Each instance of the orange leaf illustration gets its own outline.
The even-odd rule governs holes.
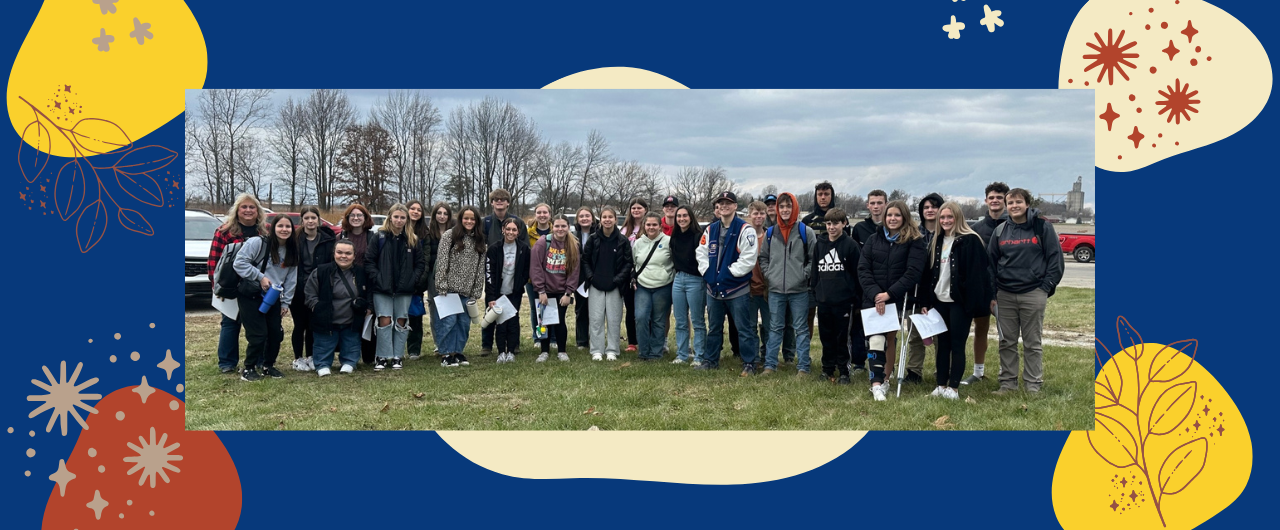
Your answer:
[[[96,118],[87,118],[79,121],[68,131],[80,147],[87,151],[97,154],[104,154],[122,148],[128,148],[132,142],[124,131],[117,125],[110,121]]]
[[[1137,444],[1129,429],[1116,419],[1095,411],[1095,430],[1087,433],[1091,445],[1096,453],[1109,464],[1118,468],[1124,468],[1136,465]]]
[[[129,230],[149,236],[154,235],[154,229],[140,212],[131,209],[121,208],[118,212],[118,220],[123,227]]]
[[[83,203],[88,183],[86,178],[81,159],[77,157],[65,163],[60,170],[54,185],[54,202],[62,220],[66,221],[79,210]]]
[[[90,204],[81,212],[76,224],[76,238],[81,252],[86,253],[101,240],[107,227],[107,213],[104,205],[100,199]]]
[[[118,168],[114,170],[117,182],[123,191],[140,202],[153,206],[163,206],[164,197],[159,184],[147,173],[134,174],[126,173]]]
[[[1152,360],[1148,370],[1148,377],[1152,383],[1166,383],[1175,380],[1187,372],[1192,366],[1199,343],[1195,339],[1191,339],[1173,343],[1163,347],[1157,352]],[[1179,354],[1184,353],[1188,347],[1192,350],[1189,356]]]
[[[1144,343],[1140,335],[1129,323],[1123,316],[1117,317],[1117,331],[1120,345],[1122,350],[1132,348],[1130,355],[1132,359],[1136,360],[1142,357],[1143,351]]]
[[[49,129],[37,120],[29,124],[23,131],[18,156],[21,172],[28,183],[34,182],[40,175],[48,163],[52,140]]]
[[[1188,486],[1202,471],[1207,461],[1208,442],[1206,438],[1201,437],[1184,444],[1174,449],[1162,464],[1158,476],[1160,489],[1163,495],[1172,495],[1180,492]]]
[[[1148,430],[1151,435],[1163,435],[1168,434],[1177,428],[1191,412],[1194,405],[1198,387],[1196,382],[1192,381],[1172,386],[1159,395],[1148,417]]]
[[[119,171],[133,175],[151,172],[165,167],[175,160],[177,156],[176,152],[164,147],[156,145],[150,145],[133,149],[120,158],[114,166]]]

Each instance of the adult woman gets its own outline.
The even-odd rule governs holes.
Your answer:
[[[558,347],[558,357],[560,361],[570,361],[566,352],[567,330],[565,319],[567,306],[574,300],[572,292],[578,284],[579,272],[579,249],[577,239],[570,233],[567,220],[558,217],[552,224],[552,233],[539,238],[533,247],[530,268],[530,279],[538,295],[538,304],[546,304],[548,300],[556,300],[558,305],[559,322],[548,328],[548,336],[541,341],[541,353],[536,362],[544,362],[549,356],[552,335]]]
[[[414,291],[410,299],[411,307],[408,318],[410,330],[407,339],[407,353],[410,360],[416,360],[420,358],[424,332],[423,322],[426,310],[424,304],[420,307],[424,314],[416,314],[412,307],[423,303],[422,298],[427,289],[427,279],[433,272],[434,262],[426,248],[429,232],[428,225],[430,220],[426,217],[423,204],[417,200],[411,200],[406,206],[409,213],[409,220],[406,228],[414,234],[421,246],[425,264],[423,271],[414,281]]]
[[[284,374],[274,367],[284,334],[281,324],[282,316],[288,314],[296,286],[299,252],[292,222],[286,214],[276,214],[266,224],[270,235],[256,237],[246,241],[236,256],[233,269],[241,277],[240,292],[237,298],[240,319],[244,326],[248,343],[245,364],[241,379],[245,381],[258,381],[264,376],[281,379]],[[275,288],[280,290],[278,298],[265,313],[260,311],[266,290]]]
[[[670,237],[671,254],[675,273],[672,290],[675,319],[677,357],[672,364],[682,364],[690,360],[688,356],[692,353],[691,365],[700,366],[706,337],[705,308],[705,283],[698,269],[696,250],[703,230],[688,206],[679,206],[675,214],[675,226]],[[692,344],[690,344],[690,333],[692,327]]]
[[[661,359],[667,335],[667,325],[670,314],[674,273],[669,237],[662,232],[661,216],[654,211],[644,217],[644,235],[638,238],[633,248],[632,258],[635,269],[635,280],[637,323],[639,330],[639,359],[646,361]]]
[[[574,285],[575,291],[575,333],[576,343],[579,349],[586,349],[589,345],[590,330],[589,307],[589,298],[576,292],[577,285]],[[585,246],[588,240],[599,227],[594,214],[589,207],[581,206],[576,213],[574,225],[572,231],[578,242],[578,253],[581,257],[585,252]],[[579,270],[578,277],[580,283],[586,276],[581,273],[582,260],[579,260]]]
[[[321,224],[317,206],[304,206],[301,210],[302,229],[299,235],[298,242],[300,254],[297,284],[304,285],[310,274],[320,265],[332,262],[334,258],[335,235],[330,228]],[[295,302],[289,309],[295,325],[291,335],[291,341],[294,357],[293,369],[300,371],[316,370],[313,360],[313,348],[314,338],[311,323],[311,311],[303,297],[296,297]]]
[[[621,290],[630,282],[632,270],[632,256],[630,243],[616,227],[616,212],[612,206],[604,206],[601,211],[600,229],[594,233],[586,245],[583,256],[583,272],[586,276],[584,282],[589,286],[590,310],[590,350],[593,361],[600,361],[605,354],[610,361],[616,360],[619,349],[619,336],[623,305]]]
[[[440,318],[436,307],[432,300],[438,294],[435,284],[435,273],[438,254],[439,243],[442,233],[455,225],[452,208],[446,202],[439,202],[433,208],[433,212],[423,244],[423,253],[427,261],[426,268],[421,281],[426,282],[427,306],[430,313],[430,322],[433,338],[438,342],[440,337],[439,332]],[[438,343],[435,352],[439,353]]]
[[[348,374],[354,372],[359,355],[361,333],[364,316],[371,313],[365,272],[362,268],[353,266],[355,255],[353,243],[348,240],[340,240],[334,246],[333,261],[319,266],[307,279],[304,285],[304,301],[313,314],[312,323],[315,335],[315,357],[317,364],[317,375],[321,378],[330,374],[335,350],[339,351],[340,373]]]
[[[965,367],[965,347],[972,319],[990,314],[989,304],[995,295],[988,255],[982,238],[965,222],[960,206],[953,202],[944,202],[936,214],[937,226],[933,241],[929,246],[929,267],[920,283],[921,314],[926,313],[930,307],[936,308],[947,324],[947,330],[937,337],[936,372],[937,387],[931,395],[958,400],[958,389]]]
[[[208,264],[208,271],[211,283],[215,281],[213,274],[227,246],[236,243],[242,243],[249,238],[261,235],[268,235],[260,203],[253,195],[242,192],[228,210],[224,223],[216,230],[211,243]],[[239,360],[239,339],[241,322],[237,319],[232,319],[222,314],[217,352],[220,373],[231,373],[235,371]]]
[[[457,294],[463,306],[470,300],[479,300],[484,284],[484,254],[487,249],[486,238],[480,226],[482,214],[476,206],[466,206],[459,212],[457,224],[443,233],[440,240],[435,277],[435,286],[440,295]],[[442,355],[442,366],[450,367],[470,364],[463,353],[470,330],[471,318],[465,311],[442,317],[436,341]]]
[[[408,310],[417,280],[425,268],[425,262],[417,236],[407,228],[409,212],[405,206],[396,203],[389,209],[386,220],[379,231],[371,235],[366,253],[365,268],[373,301],[374,314],[377,318],[375,329],[377,338],[375,370],[382,370],[389,366],[394,369],[401,369],[408,333]]]
[[[627,215],[620,229],[623,237],[627,239],[630,245],[634,245],[637,239],[643,233],[643,220],[648,212],[647,201],[638,197],[631,200],[628,209]],[[638,340],[636,325],[634,297],[635,291],[629,283],[621,286],[621,293],[625,306],[625,321],[627,333],[628,345],[625,351],[636,351]]]
[[[352,241],[355,253],[355,259],[354,266],[363,268],[364,264],[369,236],[374,226],[371,214],[364,206],[358,203],[353,203],[347,207],[343,214],[341,225],[343,229],[338,238]],[[374,364],[376,351],[375,340],[362,340],[361,349],[362,360],[368,366]]]
[[[884,226],[872,234],[864,244],[858,265],[858,276],[863,292],[862,309],[873,308],[882,315],[888,303],[895,304],[900,316],[908,310],[903,302],[912,301],[912,293],[921,277],[926,258],[923,240],[906,204],[902,201],[892,201],[886,208]],[[876,401],[884,401],[886,390],[882,385],[886,373],[892,373],[897,331],[869,336],[868,357],[871,361],[872,381],[871,393]]]
[[[535,217],[533,221],[527,226],[528,246],[530,249],[535,245],[539,238],[547,235],[552,232],[551,213],[551,207],[545,203],[539,203],[534,207]],[[531,281],[523,286],[530,303],[530,308],[536,308],[536,304],[537,294]],[[531,331],[538,327],[537,318],[531,318]]]
[[[516,315],[501,323],[495,323],[495,347],[498,352],[497,363],[514,362],[520,339],[519,311],[521,304],[519,289],[529,282],[530,258],[530,250],[515,218],[505,218],[501,223],[502,239],[488,247],[486,258],[485,287],[484,293],[486,305],[493,308],[500,297],[505,297],[515,307]]]

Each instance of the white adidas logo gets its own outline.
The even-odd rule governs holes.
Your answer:
[[[827,272],[844,271],[845,269],[841,261],[835,248],[832,248],[826,256],[818,263],[818,270],[821,272]]]

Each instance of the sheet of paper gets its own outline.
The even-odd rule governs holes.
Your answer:
[[[580,284],[576,292],[585,298],[589,298],[589,289],[587,283],[583,282],[585,283]]]
[[[544,326],[551,326],[559,323],[558,306],[558,302],[556,299],[549,297],[546,305],[542,313],[542,317],[541,324]]]
[[[374,316],[371,314],[365,316],[366,317],[363,328],[362,335],[363,340],[369,341],[373,340],[374,322]]]
[[[885,311],[883,315],[878,314],[875,307],[861,310],[861,316],[865,335],[867,336],[889,332],[897,331],[901,328],[896,308],[896,304],[891,303],[886,305]]]
[[[930,309],[928,313],[924,315],[918,314],[913,314],[909,317],[922,338],[932,337],[947,331],[947,326],[942,316],[936,309]]]
[[[454,293],[436,296],[433,300],[436,306],[437,314],[442,318],[464,312],[465,310],[458,294]]]
[[[517,316],[518,311],[505,294],[496,300],[496,306],[501,308],[502,312],[497,321],[498,324],[504,323],[508,320]]]
[[[238,316],[238,302],[234,299],[221,299],[215,295],[212,299],[212,306],[231,319],[236,319]]]

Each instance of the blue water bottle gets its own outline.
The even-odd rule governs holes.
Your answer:
[[[263,296],[263,301],[259,309],[260,312],[266,314],[278,301],[283,289],[280,285],[272,285]]]

